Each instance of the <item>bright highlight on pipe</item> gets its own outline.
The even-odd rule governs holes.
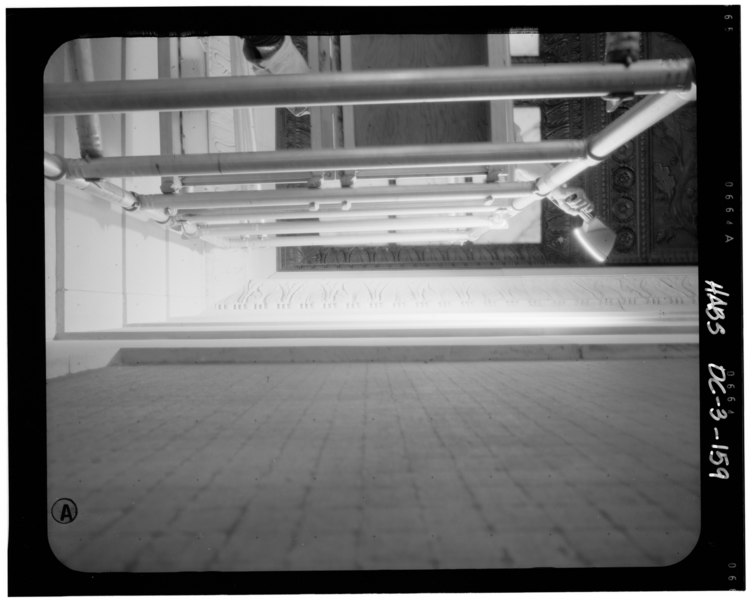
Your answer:
[[[601,64],[521,65],[501,68],[473,67],[412,70],[283,75],[276,77],[239,77],[112,81],[91,81],[89,47],[79,44],[72,61],[85,81],[44,85],[45,115],[77,115],[83,158],[66,159],[44,152],[44,177],[86,189],[126,209],[152,218],[187,237],[216,234],[225,247],[416,244],[460,244],[477,241],[485,231],[508,228],[507,218],[543,198],[688,102],[696,100],[692,60],[644,61],[629,65]],[[101,157],[99,130],[91,114],[148,110],[183,110],[243,106],[315,106],[597,96],[610,97],[615,91],[650,95],[587,140],[549,140],[538,142],[400,146],[153,156]],[[535,181],[384,187],[203,192],[183,194],[135,195],[101,180],[114,177],[184,176],[183,182],[223,185],[233,182],[309,181],[311,174],[326,171],[345,171],[366,177],[428,174],[432,171],[486,173],[491,165],[559,163]],[[583,225],[573,231],[575,238],[594,259],[604,263],[615,245],[617,234],[599,219],[583,213]],[[293,215],[307,222],[289,223]]]
[[[612,250],[616,240],[616,234],[609,228],[599,218],[593,218],[592,220],[584,222],[582,226],[573,230],[575,237],[585,250],[596,260],[600,262],[604,262]]]

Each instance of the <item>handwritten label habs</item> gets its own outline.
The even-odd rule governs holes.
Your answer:
[[[735,388],[735,384],[727,381],[727,377],[734,377],[734,371],[727,371],[723,366],[709,363],[708,368],[709,377],[707,381],[709,389],[715,396],[715,402],[716,406],[709,409],[709,414],[714,422],[714,442],[721,442],[721,426],[729,416],[733,414],[734,410],[721,408],[724,400],[728,403],[736,402],[735,396],[726,396],[727,390]],[[710,449],[708,459],[715,471],[708,473],[709,477],[724,480],[729,479],[730,450],[728,444],[712,443]]]
[[[725,334],[725,329],[720,323],[725,317],[724,308],[728,303],[720,296],[729,297],[729,293],[722,291],[724,287],[712,281],[705,281],[706,286],[705,290],[708,300],[706,307],[705,313],[708,318],[706,325],[711,334],[715,335],[720,334]]]

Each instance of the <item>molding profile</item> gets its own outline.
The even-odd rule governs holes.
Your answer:
[[[411,277],[392,277],[372,278],[364,277],[249,280],[243,289],[214,304],[217,312],[236,311],[291,313],[315,311],[334,312],[445,313],[502,312],[527,312],[539,310],[635,311],[656,310],[662,313],[696,313],[698,309],[698,285],[695,270],[686,273],[562,275],[489,276]]]

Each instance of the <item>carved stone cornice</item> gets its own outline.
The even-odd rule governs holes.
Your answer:
[[[586,274],[560,274],[485,276],[344,277],[318,277],[250,280],[243,288],[215,305],[217,311],[236,311],[298,313],[328,311],[335,313],[387,311],[391,313],[493,312],[530,311],[548,308],[555,310],[607,310],[638,311],[657,308],[662,314],[675,311],[695,313],[698,309],[697,277],[694,269],[676,273],[619,273],[593,272]]]

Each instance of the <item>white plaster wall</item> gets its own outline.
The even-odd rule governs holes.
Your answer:
[[[261,151],[276,150],[276,124],[275,109],[272,107],[254,107],[252,111],[256,144],[256,149]]]
[[[187,154],[198,153],[204,153],[208,152],[209,120],[207,111],[182,111],[181,120],[183,152]],[[203,77],[207,76],[205,51],[200,38],[194,37],[180,38],[180,78]]]
[[[44,248],[45,266],[45,331],[46,339],[54,339],[58,323],[58,317],[56,313],[57,303],[56,304],[58,278],[56,273],[58,266],[63,263],[57,260],[56,210],[55,212],[57,186],[49,180],[45,180],[44,187],[44,228],[45,244]],[[56,148],[55,125],[62,126],[62,120],[44,117],[44,148],[62,152],[62,145],[59,143],[60,149]],[[55,60],[54,68],[48,70],[51,74],[60,72],[58,81],[62,80],[62,71],[59,55]],[[44,82],[54,82],[55,78],[45,75]]]
[[[167,320],[167,243],[166,232],[157,224],[143,223],[130,219],[126,222],[125,237],[125,244],[128,250],[125,281],[128,297],[126,323],[137,323],[163,321]]]
[[[65,330],[74,331],[118,327],[122,325],[123,295],[122,272],[123,268],[122,217],[118,209],[101,200],[89,198],[86,194],[73,190],[66,190],[63,234],[65,243]]]
[[[276,249],[272,248],[258,249],[233,249],[211,248],[206,255],[206,269],[207,309],[209,316],[215,312],[211,307],[240,290],[249,280],[268,280],[276,275]]]
[[[118,211],[102,200],[94,199],[79,190],[48,183],[45,187],[45,215],[47,271],[48,338],[64,331],[76,331],[117,327],[122,326],[123,299],[122,278],[123,250],[120,232],[121,216]],[[79,150],[74,117],[47,117],[45,121],[45,150],[69,157],[79,157]],[[113,60],[114,41],[108,40],[100,45],[99,41],[93,42],[95,74],[108,72],[112,78],[120,73],[120,62]],[[65,48],[61,47],[51,58],[45,73],[45,81],[56,82],[71,80]],[[117,117],[102,119],[104,148],[107,156],[120,154],[120,126]]]
[[[215,247],[208,247],[206,257],[206,273],[207,307],[211,306],[237,290],[239,285],[250,280],[271,278],[276,272],[276,248],[248,249],[226,249]],[[232,147],[227,144],[228,135],[222,135],[222,117],[229,118],[229,114],[216,110],[209,111],[209,131],[213,147],[212,152],[230,151],[235,150],[272,151],[276,150],[276,109],[272,107],[252,107],[248,122],[249,132],[240,131],[240,117],[235,112],[235,143]],[[233,55],[242,55],[241,42],[237,38],[217,37],[206,41],[212,50],[212,56]],[[215,63],[209,62],[208,69],[210,75],[225,75],[228,67],[225,61],[219,60]],[[248,63],[237,60],[232,65],[236,75],[254,75]],[[237,187],[243,188],[274,189],[274,184],[257,184]]]
[[[49,181],[45,181],[44,202],[44,224],[45,246],[45,339],[50,340],[55,337],[57,325],[56,302],[57,294],[56,290],[57,284],[56,269],[58,263],[56,257],[55,210],[55,184]]]
[[[163,322],[172,318],[199,314],[205,307],[204,242],[183,240],[155,223],[142,221],[127,215],[119,208],[70,186],[45,182],[46,333],[49,340],[57,334],[114,329],[133,324]],[[125,39],[92,39],[92,51],[96,80],[157,77],[156,38]],[[160,154],[158,113],[133,113],[128,115],[101,115],[100,120],[105,156]],[[45,151],[73,158],[80,156],[74,118],[44,118]],[[49,61],[44,79],[49,82],[68,80],[64,47],[60,48]],[[159,193],[159,177],[111,181],[132,191],[147,193]]]
[[[99,38],[91,41],[93,50],[92,57],[94,69],[95,79],[99,81],[111,80],[116,81],[122,79],[122,58],[123,46],[125,42],[123,38]],[[119,121],[118,115],[109,115],[108,118]]]
[[[173,319],[196,315],[204,311],[206,304],[206,269],[205,244],[199,241],[176,239],[174,235],[172,241],[166,246],[167,254],[167,296],[168,300],[167,311],[169,319]]]
[[[160,154],[159,123],[159,112],[132,112],[124,114],[124,146],[121,153],[126,156],[133,156],[156,155]],[[124,40],[124,79],[158,79],[157,44],[157,38],[129,38]],[[125,180],[125,188],[136,193],[155,194],[160,192],[160,177],[140,177]]]

